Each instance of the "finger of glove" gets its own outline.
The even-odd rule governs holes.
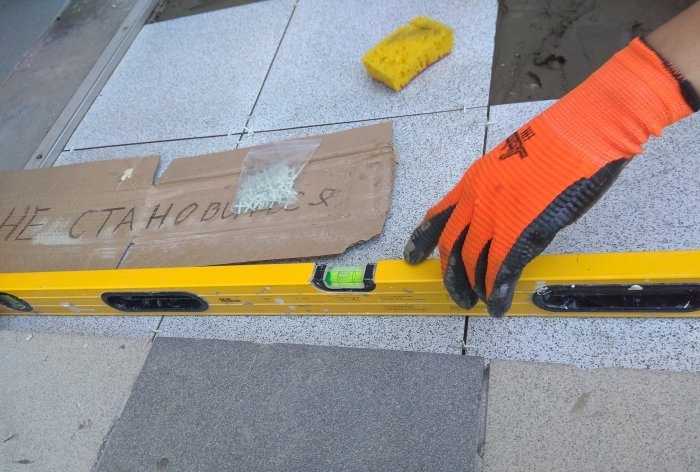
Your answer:
[[[454,210],[455,206],[450,206],[439,212],[432,215],[429,213],[419,226],[415,228],[404,248],[404,259],[411,264],[416,264],[426,259],[434,250],[446,225]]]
[[[464,228],[456,240],[446,259],[447,261],[443,274],[444,284],[448,292],[457,305],[465,309],[470,309],[478,302],[478,296],[474,291],[468,279],[462,254],[462,250],[466,236],[468,232],[468,228]]]
[[[472,288],[482,300],[487,301],[485,285],[485,281],[489,251],[493,230],[491,221],[476,208],[470,224],[470,229],[465,240],[462,255],[465,265],[467,276],[472,283]]]
[[[472,308],[478,300],[467,275],[462,255],[464,243],[468,233],[472,212],[472,207],[464,203],[460,203],[455,209],[442,234],[439,241],[439,249],[445,287],[452,298],[460,307],[467,309]]]
[[[624,167],[629,161],[625,159],[620,159],[610,163],[603,167],[591,177],[578,180],[566,189],[534,220],[528,225],[515,242],[503,261],[499,261],[491,253],[487,263],[486,278],[487,306],[490,316],[503,317],[511,306],[517,282],[525,266],[548,246],[560,230],[574,222],[593,206],[614,182]]]
[[[431,255],[438,243],[441,235],[457,204],[462,191],[460,183],[455,187],[437,204],[428,210],[422,222],[413,231],[404,249],[404,259],[411,264],[416,264],[424,260]]]

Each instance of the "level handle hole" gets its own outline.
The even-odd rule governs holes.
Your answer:
[[[185,292],[111,292],[102,294],[102,300],[111,307],[117,310],[125,312],[197,312],[208,310],[208,305],[206,301],[196,295]]]
[[[700,284],[656,284],[652,285],[566,285],[545,286],[537,290],[532,298],[534,304],[543,310],[555,312],[691,312],[700,310]]]

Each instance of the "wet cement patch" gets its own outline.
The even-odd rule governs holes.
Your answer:
[[[559,98],[582,81],[618,50],[622,48],[635,37],[647,34],[692,4],[694,0],[657,1],[653,0],[618,0],[610,2],[591,0],[551,0],[540,2],[529,0],[500,0],[490,97],[490,105]]]

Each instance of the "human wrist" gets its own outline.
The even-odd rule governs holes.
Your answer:
[[[655,30],[646,37],[647,43],[662,57],[671,63],[679,70],[692,86],[695,92],[700,93],[700,26],[700,2],[696,2],[679,15]]]

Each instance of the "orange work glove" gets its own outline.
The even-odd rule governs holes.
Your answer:
[[[452,191],[439,203],[428,211],[423,221],[414,231],[404,251],[405,261],[415,264],[429,256],[438,244],[445,286],[457,304],[467,309],[472,308],[479,298],[486,302],[490,315],[501,318],[511,306],[515,287],[525,265],[542,252],[560,230],[575,221],[593,205],[614,181],[631,157],[639,153],[650,135],[659,135],[664,127],[698,110],[700,100],[688,81],[671,65],[657,54],[642,39],[636,38],[581,84],[473,164]]]

